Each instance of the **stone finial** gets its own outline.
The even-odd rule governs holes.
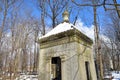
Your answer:
[[[69,13],[66,9],[63,14],[62,13],[63,19],[64,21],[62,22],[69,22]]]

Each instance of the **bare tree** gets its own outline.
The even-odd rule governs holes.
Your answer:
[[[7,23],[8,19],[7,21],[8,17],[9,16],[7,16],[9,11],[13,8],[14,4],[18,1],[14,0],[10,0],[12,1],[6,0],[2,0],[0,1],[1,7],[1,19],[2,17],[1,22],[2,24],[0,26],[0,47],[1,45],[0,50],[0,56],[3,57],[4,53],[3,55],[4,50],[3,52],[2,47],[4,46],[3,42],[4,44],[4,37],[7,37],[5,36],[6,34],[5,33],[8,29],[9,24]],[[1,59],[5,59],[4,58],[0,58],[1,70],[1,71],[5,73],[6,72],[2,70],[2,68],[5,69],[7,68],[5,68],[7,64],[6,65],[7,59],[6,58],[7,58],[8,55],[6,55],[6,56],[5,60],[6,59],[5,62],[5,64],[4,62],[5,66],[3,66],[3,61],[5,61]],[[7,54],[9,51],[7,52],[6,50]]]
[[[89,1],[92,3],[90,4],[91,3],[80,4],[73,0],[71,1],[78,6],[81,6],[79,7],[84,6],[93,7],[93,11],[94,15],[93,13],[94,19],[94,34],[95,38],[94,36],[95,42],[94,40],[95,44],[95,50],[96,60],[98,72],[97,73],[99,78],[102,79],[103,79],[103,74],[102,61],[102,56],[100,50],[100,46],[99,33],[99,28],[97,22],[97,7],[100,6],[104,5],[104,3],[99,3],[102,1],[100,0],[95,0]]]
[[[112,47],[111,52],[112,56],[111,54],[111,58],[113,62],[113,69],[118,70],[119,70],[120,64],[120,56],[119,58],[120,54],[119,51],[120,53],[120,45],[119,47],[120,43],[120,18],[119,18],[117,13],[114,11],[110,12],[113,14],[109,14],[109,19],[112,21],[107,24],[104,24],[107,26],[106,31],[106,35],[110,38]],[[109,29],[108,27],[109,25]],[[112,34],[109,34],[110,33]]]
[[[38,0],[40,9],[41,11],[41,15],[45,17],[43,18],[48,17],[49,17],[49,18],[52,23],[52,27],[54,28],[59,22],[58,18],[63,11],[65,7],[66,7],[69,2],[68,0],[60,1],[62,0],[50,0],[52,1],[48,0],[45,0],[41,1],[43,0]],[[42,18],[41,17],[41,19],[42,19]]]

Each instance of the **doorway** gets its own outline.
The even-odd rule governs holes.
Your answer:
[[[87,80],[91,80],[90,73],[90,66],[88,60],[87,62],[86,60],[85,65],[86,70]]]
[[[52,62],[51,60],[52,65],[51,69],[52,67],[52,80],[62,80],[61,75],[61,58],[59,57],[52,57]]]

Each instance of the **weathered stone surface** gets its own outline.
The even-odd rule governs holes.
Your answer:
[[[40,48],[39,65],[39,79],[42,80],[51,80],[52,75],[51,73],[52,71],[51,64],[52,66],[51,61],[52,57],[60,57],[61,59],[61,68],[62,80],[87,80],[87,76],[85,64],[86,60],[89,64],[89,68],[90,78],[92,80],[97,80],[96,75],[94,61],[92,51],[92,40],[89,39],[89,38],[78,31],[74,29],[63,33],[60,33],[56,35],[50,36],[46,38],[42,38],[40,41]]]

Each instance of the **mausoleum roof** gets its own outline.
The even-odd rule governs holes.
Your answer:
[[[92,42],[92,40],[87,36],[80,31],[77,27],[72,24],[68,22],[65,22],[61,23],[58,25],[53,29],[49,32],[43,36],[39,38],[39,42],[42,43],[49,42],[50,41],[54,41],[54,40],[62,38],[66,36],[71,36],[76,35],[84,41],[91,44]]]
[[[58,25],[53,29],[45,35],[40,38],[40,39],[43,38],[48,37],[52,35],[54,35],[60,33],[65,32],[72,29],[76,28],[73,24],[66,22],[62,22],[64,23],[61,23]]]

